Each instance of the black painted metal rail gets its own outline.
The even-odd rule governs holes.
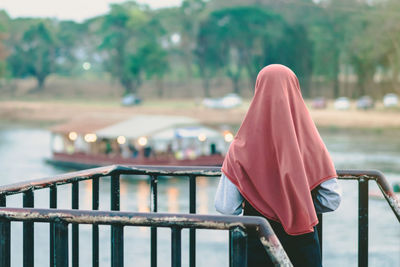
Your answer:
[[[34,208],[34,191],[45,188],[50,188],[50,194],[49,209],[57,208],[57,185],[71,184],[72,203],[71,208],[75,210],[70,212],[79,212],[79,186],[79,182],[92,179],[92,211],[99,214],[99,179],[106,177],[111,177],[110,194],[112,211],[118,212],[120,208],[120,175],[148,175],[150,185],[150,207],[152,212],[156,213],[158,209],[158,195],[157,184],[159,176],[181,176],[189,179],[189,213],[196,214],[196,178],[201,176],[212,177],[221,176],[220,167],[187,167],[143,166],[115,166],[105,167],[70,173],[53,177],[24,182],[0,187],[0,207],[6,207],[6,200],[8,195],[23,193],[23,208]],[[358,258],[359,266],[368,266],[368,183],[371,179],[376,182],[399,222],[400,222],[400,203],[383,174],[375,170],[337,170],[339,179],[350,180],[357,180],[359,184],[359,246]],[[69,233],[65,228],[66,224],[72,223],[72,267],[78,266],[79,260],[79,224],[82,222],[51,219],[49,219],[50,227],[50,266],[58,266],[66,260],[58,258],[57,250],[65,249],[65,245],[60,245],[55,241]],[[0,222],[0,266],[10,266],[10,244],[11,240],[10,227],[10,217],[5,218],[3,213]],[[123,233],[124,225],[113,223],[111,233],[111,244],[112,266],[123,266]],[[24,220],[23,227],[23,266],[33,266],[34,247],[32,246],[34,238],[33,232],[35,219]],[[173,266],[180,266],[180,251],[181,227],[171,227],[172,245],[174,253],[173,258]],[[99,266],[99,232],[98,223],[92,223],[92,266]],[[189,267],[195,267],[196,236],[195,227],[189,227]],[[150,261],[152,267],[157,266],[157,223],[151,226],[151,254]],[[231,230],[231,240],[244,240],[240,237],[247,234],[241,229]],[[322,216],[318,216],[320,220],[319,229],[320,239],[322,245]],[[231,243],[231,252],[237,246],[243,249],[243,245],[237,245],[240,243]],[[232,257],[231,261],[232,267],[236,260]],[[240,217],[234,217],[237,221]],[[239,261],[245,261],[243,257]]]
[[[142,213],[111,211],[56,210],[52,209],[15,208],[0,208],[0,229],[3,229],[5,225],[11,221],[36,222],[43,222],[52,223],[54,227],[55,244],[54,255],[55,266],[60,267],[68,267],[68,225],[90,224],[93,225],[109,225],[123,229],[123,227],[132,226],[161,227],[166,227],[171,228],[171,242],[172,246],[171,253],[171,266],[181,266],[181,231],[183,228],[198,229],[207,229],[230,230],[232,243],[230,256],[231,262],[231,266],[236,267],[246,266],[246,257],[247,231],[254,230],[258,232],[260,240],[276,266],[292,266],[285,252],[267,220],[261,217],[204,215],[161,213]],[[120,245],[116,245],[113,250],[113,254],[112,266],[123,266],[123,251]],[[0,243],[0,251],[5,251],[5,244]]]

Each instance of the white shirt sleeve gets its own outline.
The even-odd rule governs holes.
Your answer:
[[[315,208],[317,213],[323,213],[333,211],[338,208],[341,201],[342,190],[338,183],[336,178],[333,178],[322,183],[314,189],[316,194],[313,194],[313,199]]]
[[[242,213],[242,206],[243,198],[238,190],[234,184],[223,174],[222,174],[220,179],[215,198],[214,204],[217,211],[223,214],[228,215],[238,215]]]
[[[223,174],[222,174],[220,179],[215,198],[214,204],[217,211],[223,214],[228,215],[238,215],[242,213],[242,203],[244,199],[234,184]],[[315,208],[317,213],[323,213],[333,211],[339,207],[341,200],[342,191],[335,177],[322,183],[317,187],[313,191],[313,200]]]

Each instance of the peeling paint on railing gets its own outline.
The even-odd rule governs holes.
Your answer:
[[[292,266],[287,255],[271,227],[266,219],[260,217],[246,216],[228,216],[189,214],[153,213],[119,212],[121,211],[94,211],[72,210],[33,209],[21,208],[0,208],[0,219],[14,221],[44,222],[89,224],[131,226],[192,228],[201,229],[210,229],[227,230],[239,227],[247,230],[256,230],[259,234],[260,240],[276,266]]]

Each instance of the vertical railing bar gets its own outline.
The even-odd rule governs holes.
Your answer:
[[[189,179],[189,212],[195,214],[196,212],[196,176],[190,174]],[[196,263],[196,230],[191,228],[190,230],[189,228],[189,266],[191,267],[195,267]]]
[[[72,226],[72,266],[74,267],[78,267],[79,265],[79,226],[77,223],[73,223]],[[72,181],[72,201],[71,206],[72,204],[72,209],[79,209],[79,183],[78,181],[74,181],[73,183]]]
[[[68,247],[68,224],[63,222],[56,222],[58,223],[54,223],[55,243],[55,262],[54,266],[59,267],[68,267],[69,262]]]
[[[34,265],[34,223],[32,222],[23,222],[23,266],[26,267],[33,267]],[[23,207],[26,208],[33,208],[34,206],[34,194],[32,189],[29,190],[23,193]]]
[[[50,225],[49,230],[50,242],[50,265],[51,267],[55,266],[55,249],[54,240],[55,228],[54,223],[51,222]],[[49,207],[54,209],[57,208],[57,186],[55,185],[51,185],[50,188],[49,196],[50,200]]]
[[[111,267],[123,267],[123,227],[119,225],[111,225],[111,262],[112,260]],[[118,211],[120,210],[120,178],[119,174],[112,174],[111,177],[111,210]]]
[[[111,266],[114,267],[123,267],[124,265],[124,256],[123,251],[124,249],[123,244],[124,246],[123,239],[123,226],[121,225],[113,225],[112,228],[112,249],[111,262],[112,260]]]
[[[318,220],[319,222],[316,227],[318,235],[319,242],[320,248],[321,260],[322,258],[322,252],[323,246],[322,242],[323,235],[322,230],[323,232],[323,215],[324,214],[321,213],[317,214]]]
[[[92,227],[92,266],[95,267],[99,267],[99,227],[97,224],[93,224]],[[92,210],[98,210],[99,208],[99,177],[94,177],[92,180]]]
[[[230,239],[229,238],[230,243],[229,250],[229,263],[230,267],[247,267],[247,243],[248,239],[247,238],[247,234],[244,230],[239,227],[235,227],[229,231]]]
[[[359,204],[358,225],[358,266],[368,266],[368,179],[361,178],[357,181],[359,181]]]
[[[174,267],[181,267],[181,228],[180,228],[175,227],[171,228],[171,266]]]
[[[110,195],[111,201],[111,210],[115,210],[116,211],[120,210],[120,178],[118,174],[113,174],[111,177],[111,197]]]
[[[157,175],[151,175],[150,178],[150,204],[151,212],[157,212],[158,210],[158,191],[157,189],[158,179]],[[150,261],[151,265],[151,267],[157,267],[157,228],[155,227],[151,227],[150,231],[150,243],[151,247],[150,249],[151,257]]]
[[[232,250],[233,252],[232,240],[233,242],[232,235],[232,229],[230,229],[228,233],[228,251],[229,259],[228,257],[229,261],[229,267],[232,267],[233,265]]]
[[[10,232],[11,228],[10,221],[4,219],[0,220],[0,237],[1,235],[0,242],[0,266],[5,267],[10,267],[11,265],[11,252],[10,250],[11,236]],[[0,207],[6,207],[6,195],[1,194],[0,197]]]

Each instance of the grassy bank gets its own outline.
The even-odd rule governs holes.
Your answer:
[[[106,100],[69,99],[65,100],[59,99],[46,99],[42,100],[28,99],[18,100],[6,100],[0,101],[0,120],[4,123],[27,123],[31,125],[47,125],[54,124],[72,119],[78,117],[85,117],[93,119],[110,118],[114,118],[117,120],[122,120],[137,114],[156,114],[189,116],[197,119],[203,123],[210,124],[227,124],[236,125],[240,124],[246,113],[249,103],[249,99],[240,107],[228,110],[218,110],[205,108],[196,101],[192,99],[152,100],[146,100],[142,105],[129,107],[122,107],[118,101],[114,99]],[[398,131],[400,128],[400,111],[396,109],[392,110],[386,110],[378,106],[376,109],[367,111],[357,110],[355,108],[345,111],[340,111],[334,110],[330,104],[327,109],[321,110],[310,109],[311,116],[319,128],[332,131],[338,131],[348,129],[353,129],[373,131],[378,133],[381,131]]]

